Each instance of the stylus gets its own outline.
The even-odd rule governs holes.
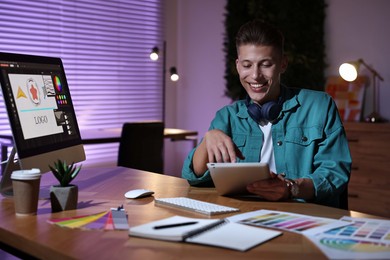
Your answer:
[[[182,222],[184,223],[171,224],[165,225],[155,226],[154,229],[162,229],[176,227],[184,226],[189,225],[197,224],[199,222]]]

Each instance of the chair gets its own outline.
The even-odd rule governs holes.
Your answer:
[[[341,193],[340,198],[340,204],[339,208],[343,209],[348,210],[348,184],[345,188],[345,190]]]
[[[163,155],[164,133],[164,122],[128,122],[123,125],[119,147],[117,165],[120,166],[158,173],[163,173]]]

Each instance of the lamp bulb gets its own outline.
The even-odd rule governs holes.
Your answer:
[[[177,74],[172,74],[170,77],[172,82],[173,80],[174,82],[179,80],[179,75]]]
[[[150,54],[150,59],[154,61],[158,60],[158,58],[159,58],[157,53],[153,52]]]
[[[345,80],[350,82],[354,81],[357,77],[358,74],[357,71],[356,67],[349,63],[343,63],[339,68],[339,73],[341,77]]]

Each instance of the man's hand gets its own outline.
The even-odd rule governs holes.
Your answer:
[[[277,174],[271,172],[271,178],[265,180],[257,181],[247,185],[247,190],[252,193],[258,195],[267,200],[272,201],[278,201],[287,200],[291,199],[290,192],[290,188],[287,184],[286,180],[283,173]],[[314,199],[315,195],[315,190],[314,185],[312,180],[308,178],[300,178],[294,180],[296,184],[299,187],[297,197],[308,201]]]
[[[271,201],[278,201],[285,200],[289,199],[290,195],[290,191],[282,177],[278,174],[271,172],[271,178],[254,182],[248,185],[247,186],[247,190],[251,193],[258,195],[266,200]]]
[[[239,149],[235,145],[230,137],[220,130],[215,129],[207,132],[204,137],[202,141],[195,151],[193,159],[193,165],[194,171],[198,176],[202,176],[207,169],[207,162],[236,162],[236,157],[244,160],[244,157]]]
[[[236,158],[244,159],[244,158],[240,150],[235,145],[230,137],[220,130],[215,129],[209,131],[205,134],[204,139],[208,156],[208,162],[232,162],[232,163],[236,162]]]

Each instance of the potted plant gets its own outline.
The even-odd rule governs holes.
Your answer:
[[[51,170],[55,177],[59,181],[59,185],[54,185],[50,187],[50,198],[51,202],[52,212],[57,212],[67,210],[76,209],[78,200],[78,188],[76,185],[70,184],[80,171],[81,167],[76,167],[74,163],[69,165],[64,161],[59,160],[53,164],[54,166],[49,165],[50,170]]]

